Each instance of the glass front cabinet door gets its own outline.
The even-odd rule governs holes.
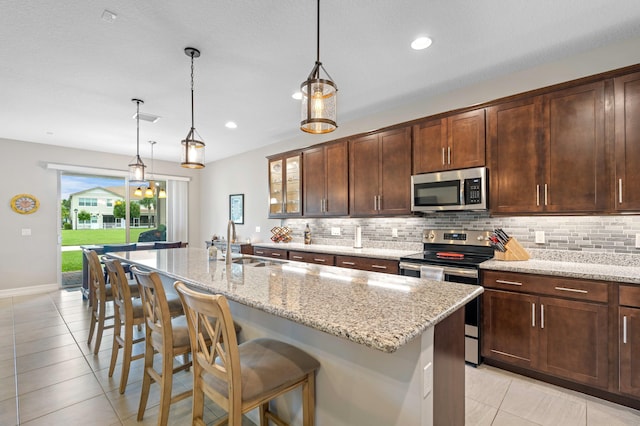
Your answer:
[[[296,154],[282,155],[275,157],[269,157],[269,218],[275,218],[297,216],[301,216],[301,155],[297,152]]]

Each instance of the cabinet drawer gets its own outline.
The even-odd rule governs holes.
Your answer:
[[[398,274],[399,270],[399,262],[394,260],[348,256],[336,256],[336,266],[347,268],[393,274]]]
[[[619,285],[619,304],[624,306],[635,307],[640,308],[640,286]]]
[[[483,274],[483,284],[485,287],[511,291],[549,295],[580,300],[586,300],[605,303],[608,301],[608,284],[604,282],[549,276],[544,276],[532,274],[525,274],[508,272],[486,271]]]
[[[288,258],[293,261],[298,261],[303,262],[320,264],[333,266],[335,262],[335,256],[330,254],[296,251],[289,251]]]
[[[269,248],[255,247],[254,250],[254,255],[258,256],[278,258],[279,259],[287,259],[287,251],[283,249],[273,249]]]

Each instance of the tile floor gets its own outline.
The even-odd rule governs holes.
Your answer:
[[[133,362],[126,393],[122,395],[117,391],[120,371],[118,366],[112,379],[108,377],[112,331],[106,331],[99,354],[95,356],[86,342],[89,325],[87,303],[83,302],[79,291],[60,290],[48,294],[0,299],[0,425],[156,425],[159,395],[158,386],[153,386],[144,420],[141,424],[135,421],[140,392],[142,360]],[[477,368],[467,367],[466,380],[466,425],[518,426],[535,425],[640,425],[640,412],[575,392],[570,391],[487,366]],[[190,424],[191,398],[172,405],[170,412],[170,425]],[[174,393],[191,387],[190,372],[181,372],[175,376]],[[224,413],[220,408],[208,401],[205,411],[205,420],[209,425]],[[245,425],[254,425],[246,417]]]

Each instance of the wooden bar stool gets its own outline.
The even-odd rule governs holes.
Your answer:
[[[192,424],[203,425],[204,394],[228,412],[228,417],[214,424],[219,425],[227,423],[231,426],[241,426],[243,413],[260,406],[260,426],[267,426],[270,419],[279,425],[287,424],[269,409],[269,401],[298,387],[302,387],[303,421],[304,426],[312,426],[315,421],[315,371],[321,366],[317,360],[296,347],[280,341],[264,338],[254,339],[238,345],[228,302],[224,296],[200,293],[189,289],[183,282],[175,282],[175,287],[182,300],[188,322],[193,362],[193,403]],[[216,344],[212,345],[205,340],[209,335]]]
[[[87,343],[90,346],[94,333],[96,334],[96,339],[94,349],[94,354],[98,354],[103,334],[105,329],[113,328],[113,324],[105,325],[106,321],[114,318],[112,315],[106,316],[106,304],[113,301],[113,297],[110,285],[106,285],[100,260],[94,250],[84,249],[83,253],[87,260],[89,269],[89,298],[91,313],[90,323],[91,322]]]
[[[120,394],[125,393],[131,362],[144,357],[144,352],[132,357],[132,352],[133,344],[144,342],[144,337],[133,338],[135,327],[144,324],[145,320],[141,299],[132,296],[126,273],[120,261],[116,259],[104,259],[105,267],[109,275],[114,302],[114,330],[111,359],[109,371],[109,377],[112,377],[117,360],[119,349],[123,348],[123,357],[119,390]],[[121,334],[124,326],[124,336]]]

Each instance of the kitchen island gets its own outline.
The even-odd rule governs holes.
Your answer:
[[[381,425],[423,425],[464,423],[464,320],[462,307],[483,292],[481,287],[382,274],[295,262],[288,262],[249,256],[237,258],[230,266],[219,260],[208,261],[207,250],[195,248],[113,253],[108,255],[160,273],[167,283],[180,280],[201,291],[223,294],[229,299],[235,320],[243,326],[240,341],[260,336],[267,336],[287,341],[305,350],[321,362],[316,381],[316,424],[336,426]],[[300,425],[300,395],[295,394],[277,404],[277,409],[285,419]]]

